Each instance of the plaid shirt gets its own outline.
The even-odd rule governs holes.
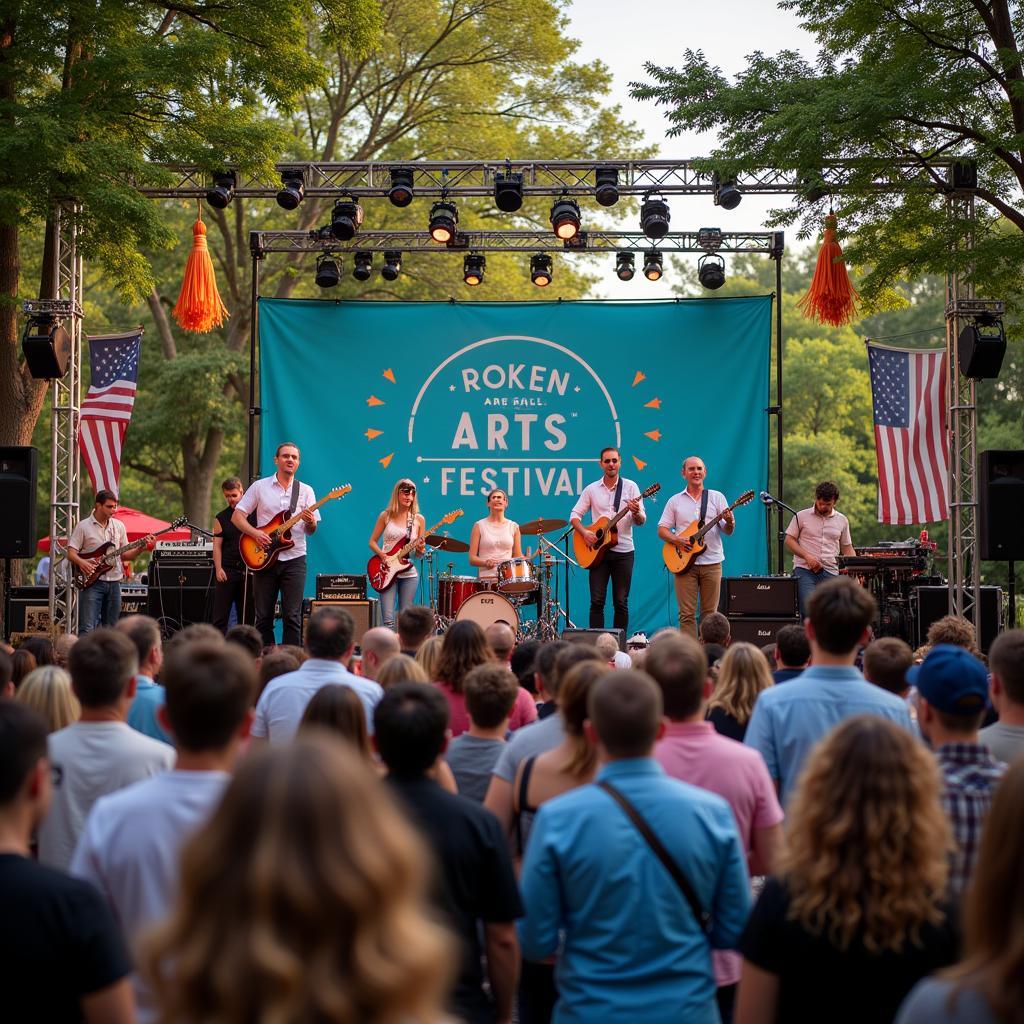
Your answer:
[[[979,846],[984,819],[990,807],[993,793],[1000,779],[1007,769],[1007,765],[993,758],[985,746],[977,743],[952,743],[941,746],[936,754],[944,785],[941,800],[950,821],[956,848],[951,862],[950,889],[955,896],[963,895],[972,874]]]

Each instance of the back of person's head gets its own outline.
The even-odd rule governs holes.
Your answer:
[[[179,894],[171,914],[143,949],[140,966],[168,1020],[358,1021],[362,1024],[439,1020],[455,957],[450,938],[425,909],[430,860],[423,844],[363,758],[338,739],[319,733],[255,751],[241,761],[218,808],[182,849]]]
[[[485,638],[495,658],[500,661],[507,661],[515,646],[515,633],[507,623],[501,622],[489,624],[485,631]]]
[[[399,611],[397,618],[398,633],[401,649],[406,650],[418,650],[425,640],[436,633],[436,619],[432,609],[426,606],[414,605]]]
[[[66,668],[69,654],[72,647],[79,637],[74,633],[59,633],[54,642],[54,651],[55,663],[61,667]]]
[[[643,670],[653,678],[661,691],[664,713],[670,719],[678,721],[694,717],[701,709],[704,698],[704,688],[708,675],[708,665],[705,653],[701,645],[688,635],[680,634],[676,637],[664,637],[647,649]]]
[[[37,667],[56,664],[53,642],[47,637],[41,636],[29,636],[20,644],[21,648],[30,652],[35,659]]]
[[[400,683],[387,690],[374,710],[374,726],[375,740],[380,757],[393,775],[400,777],[414,777],[424,774],[436,761],[445,748],[449,717],[448,702],[440,690],[430,684]]]
[[[310,657],[327,660],[338,660],[346,656],[353,646],[355,627],[352,617],[345,609],[334,606],[327,605],[319,607],[313,612],[308,621],[305,643],[305,647]]]
[[[940,783],[936,760],[916,737],[879,715],[859,715],[838,724],[810,754],[787,815],[787,842],[782,864],[792,896],[790,912],[807,930],[845,951],[856,939],[873,954],[886,950],[901,952],[916,941],[921,927],[940,923],[948,876],[949,826],[939,801]]]
[[[351,687],[341,684],[330,683],[320,688],[313,696],[307,706],[300,723],[300,732],[313,728],[322,728],[342,737],[366,758],[373,760],[366,719],[366,712],[361,700]]]
[[[987,712],[989,687],[987,667],[969,650],[958,645],[940,644],[932,648],[921,664],[912,666],[906,673],[907,683],[917,687],[918,695],[928,707],[919,706],[918,722],[923,733],[931,739],[932,717],[947,731],[968,737],[978,729]]]
[[[254,626],[243,623],[237,623],[226,631],[224,638],[225,642],[237,645],[247,653],[255,661],[261,658],[263,643],[261,634]]]
[[[931,647],[941,644],[948,644],[964,648],[972,651],[976,649],[976,634],[973,624],[964,617],[955,615],[946,615],[937,620],[930,625],[927,635],[927,644]]]
[[[119,619],[114,628],[126,635],[135,645],[140,668],[144,665],[156,649],[161,647],[161,634],[158,622],[150,616],[139,614],[134,614]]]
[[[30,774],[41,759],[47,757],[47,724],[37,711],[18,701],[0,701],[0,809],[7,808],[20,796]]]
[[[801,625],[791,624],[782,627],[776,634],[776,650],[779,663],[784,668],[802,668],[807,665],[810,658],[810,647],[805,630]]]
[[[274,647],[274,652],[290,654],[297,662],[300,667],[310,656],[307,650],[303,647],[297,645],[285,644],[281,644]]]
[[[10,682],[11,684],[13,669],[12,656],[3,650],[0,650],[0,696],[7,687]]]
[[[561,771],[581,782],[588,780],[597,768],[598,754],[597,747],[588,740],[584,727],[589,715],[589,698],[595,684],[612,670],[606,662],[594,660],[578,662],[565,673],[559,692],[559,709],[563,719],[566,736],[572,748],[569,758],[560,767]]]
[[[848,655],[854,652],[875,616],[877,610],[875,600],[863,586],[848,577],[842,576],[817,585],[807,605],[808,616],[813,630],[814,640],[822,651],[835,655]]]
[[[437,680],[437,669],[440,661],[443,644],[443,637],[439,635],[431,635],[417,649],[415,657],[416,662],[422,667],[429,680]]]
[[[536,694],[536,682],[534,677],[536,656],[542,645],[538,640],[528,640],[517,644],[512,652],[509,662],[509,666],[516,677],[520,686],[532,694]]]
[[[718,673],[708,708],[719,708],[733,717],[742,725],[749,721],[759,694],[774,684],[774,679],[766,661],[759,648],[750,643],[740,642],[730,646],[720,660]]]
[[[1012,704],[1024,705],[1024,629],[1008,629],[995,639],[989,651],[989,667],[993,676],[997,678],[1002,688],[1003,694]]]
[[[54,664],[36,668],[23,681],[16,694],[16,699],[37,711],[45,719],[49,731],[54,732],[64,728],[79,719],[81,712],[80,704],[72,689],[70,676],[67,671]]]
[[[224,637],[217,628],[208,623],[190,623],[174,636],[176,640],[185,643],[197,641],[224,642]]]
[[[464,683],[465,705],[471,721],[480,728],[493,729],[505,722],[511,713],[518,695],[519,685],[513,673],[504,663],[493,662],[478,666],[467,673]]]
[[[908,691],[908,685],[906,676],[913,663],[913,651],[905,641],[895,637],[882,637],[870,643],[864,651],[863,666],[863,673],[866,680],[892,693],[902,696]]]
[[[432,682],[425,669],[417,659],[405,654],[398,653],[388,658],[377,672],[375,680],[384,690],[401,682],[409,682],[426,683]]]
[[[282,675],[295,671],[299,668],[299,662],[292,653],[280,651],[276,651],[262,657],[259,665],[257,687],[257,698],[272,680]]]
[[[253,659],[235,644],[199,642],[178,645],[165,662],[162,678],[166,689],[165,704],[168,722],[178,748],[192,752],[222,751],[237,735],[240,727],[250,713],[257,684],[256,668]]]
[[[570,648],[569,642],[562,640],[556,640],[542,645],[535,655],[534,668],[535,673],[540,677],[540,684],[549,698],[553,700],[557,698],[560,681],[557,666],[557,660],[561,653]]]
[[[12,667],[11,679],[16,689],[29,674],[38,667],[35,657],[30,650],[23,646],[16,649],[11,657]]]
[[[583,662],[590,661],[598,662],[603,666],[607,666],[607,662],[601,655],[597,648],[585,643],[565,642],[564,646],[557,654],[555,659],[554,676],[555,689],[554,693],[548,688],[548,693],[558,702],[560,695],[562,682],[570,669],[574,666]]]
[[[390,657],[400,652],[399,639],[393,631],[385,627],[375,627],[366,631],[360,640],[360,649],[365,662],[368,655],[374,657],[377,663],[382,665]]]
[[[717,644],[728,647],[731,635],[731,629],[729,620],[726,615],[716,611],[712,611],[701,616],[699,633],[701,643],[708,644]]]
[[[777,646],[775,642],[763,645],[759,648],[764,656],[768,664],[770,669],[774,671],[776,667],[776,654]]]
[[[609,756],[614,759],[636,758],[650,756],[662,722],[662,704],[660,691],[651,678],[644,673],[631,670],[621,670],[604,674],[590,690],[588,709],[589,717],[597,737]]]
[[[491,660],[491,652],[482,629],[477,623],[467,620],[461,620],[453,623],[443,638],[442,648],[436,671],[436,680],[447,684],[455,693],[461,693],[465,676],[472,668]]]
[[[69,670],[74,691],[83,708],[104,708],[118,703],[138,670],[138,657],[135,644],[123,633],[111,627],[99,627],[80,638],[69,654]]]

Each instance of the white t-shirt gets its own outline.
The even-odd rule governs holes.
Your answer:
[[[255,480],[245,492],[235,509],[247,517],[256,510],[257,525],[261,528],[279,513],[285,513],[285,519],[291,502],[291,485],[287,488],[282,487],[276,475]],[[306,524],[300,519],[290,530],[293,547],[282,552],[277,559],[282,562],[306,555]],[[316,497],[311,487],[300,480],[294,516],[316,503]],[[313,514],[314,520],[319,523],[322,518],[318,509]]]
[[[122,721],[104,722],[77,722],[48,736],[49,755],[54,775],[53,800],[48,814],[38,831],[39,862],[66,872],[87,816],[97,799],[141,780],[173,768],[176,755],[173,747],[137,732]]]
[[[672,496],[666,504],[658,526],[671,528],[676,534],[681,533],[689,524],[700,518],[701,498],[694,499],[686,489]],[[717,525],[704,535],[705,551],[697,557],[695,564],[704,565],[723,562],[725,557],[720,527]],[[729,504],[723,493],[705,488],[708,498],[705,522],[710,522],[714,517],[727,509]]]

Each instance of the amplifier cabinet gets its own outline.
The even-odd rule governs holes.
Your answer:
[[[784,618],[745,616],[730,617],[731,642],[748,642],[760,647],[768,644],[775,643],[778,632],[782,627],[789,625],[800,625],[800,620],[798,616],[792,616]]]
[[[604,633],[608,633],[615,637],[619,650],[624,652],[626,638],[624,630],[616,628],[601,629],[565,628],[561,635],[562,639],[569,642],[587,644],[591,646],[596,646],[597,638]]]
[[[122,584],[121,591],[121,615],[126,616],[134,614],[149,614],[148,597],[148,587],[144,585],[130,584]]]
[[[323,601],[306,599],[303,603],[303,637],[304,641],[309,616],[318,608],[326,606],[343,608],[351,615],[355,623],[354,642],[359,645],[365,632],[379,625],[379,603],[378,599],[354,600],[337,600]]]
[[[149,565],[148,580],[148,603],[149,615],[158,621],[165,638],[190,624],[211,622],[212,618],[215,583],[213,563],[172,563],[154,561]]]
[[[798,615],[798,595],[796,578],[789,576],[744,576],[724,578],[722,582],[719,610],[730,617],[746,615],[765,617],[793,617]]]
[[[337,574],[317,574],[315,591],[317,600],[365,600],[367,595],[367,576],[363,574],[351,574],[339,573]]]
[[[912,589],[912,617],[915,630],[914,647],[926,643],[928,630],[933,623],[948,614],[949,587],[944,586],[923,586]],[[981,586],[981,604],[980,628],[976,626],[978,646],[986,654],[1001,629],[1002,589],[996,586]],[[966,617],[976,623],[973,612]]]

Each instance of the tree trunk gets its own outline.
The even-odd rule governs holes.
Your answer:
[[[202,443],[194,433],[187,433],[182,438],[182,448],[184,475],[182,487],[184,513],[191,522],[206,529],[210,528],[211,514],[211,500],[216,469],[219,461],[224,439],[223,431],[218,428],[209,428]]]

